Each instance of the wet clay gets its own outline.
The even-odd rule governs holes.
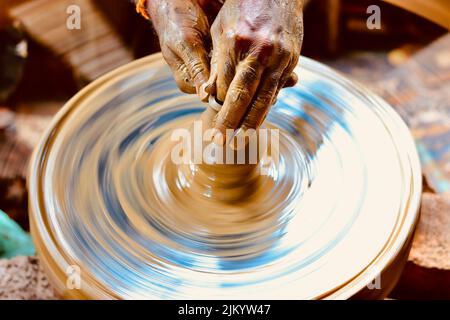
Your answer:
[[[136,212],[136,203],[140,203],[146,214],[150,214],[168,228],[192,237],[199,236],[206,232],[216,236],[231,236],[235,234],[245,234],[260,231],[266,232],[269,227],[275,224],[283,207],[283,202],[294,187],[292,181],[278,181],[278,164],[272,161],[271,152],[279,150],[271,148],[270,142],[264,146],[267,153],[262,157],[258,149],[256,161],[250,159],[250,145],[248,141],[243,150],[234,150],[229,143],[222,147],[223,160],[221,164],[207,164],[203,158],[201,163],[196,163],[193,151],[189,160],[181,164],[174,163],[171,157],[174,150],[180,143],[171,137],[173,131],[184,127],[194,137],[193,121],[201,121],[203,132],[212,127],[212,120],[217,112],[208,108],[201,116],[172,122],[166,132],[155,144],[151,152],[129,149],[114,169],[115,172],[123,172],[122,178],[114,182],[119,191],[118,198],[134,225],[139,226],[141,232],[150,233],[142,219],[142,211]],[[131,165],[141,172],[146,179],[130,181],[125,173]],[[135,203],[124,207],[125,200],[132,194],[141,195],[134,199]],[[233,154],[234,163],[226,163],[226,153]],[[237,164],[238,152],[244,152],[243,163]],[[200,151],[204,151],[213,142],[205,140]],[[262,145],[256,133],[256,146]],[[280,187],[274,192],[276,186]]]
[[[314,61],[303,58],[301,84],[283,92],[260,129],[279,129],[278,149],[268,148],[268,157],[259,157],[255,163],[234,164],[198,163],[195,155],[189,154],[188,162],[174,162],[172,151],[181,143],[171,135],[178,130],[195,131],[195,121],[202,117],[202,133],[215,114],[204,114],[205,107],[196,96],[181,94],[160,54],[133,63],[94,82],[74,97],[58,115],[34,155],[29,182],[31,231],[39,254],[57,291],[65,297],[189,299],[316,298],[335,293],[342,299],[354,295],[354,287],[364,288],[371,273],[385,268],[405,245],[404,236],[413,229],[421,183],[419,162],[411,137],[399,118],[386,104]],[[76,265],[81,269],[81,290],[67,290],[67,267]],[[278,150],[279,158],[275,161],[273,150]],[[244,153],[251,155],[250,143]]]

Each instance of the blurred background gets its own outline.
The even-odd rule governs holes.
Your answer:
[[[158,39],[150,23],[137,14],[131,0],[0,0],[0,298],[54,298],[52,291],[40,269],[28,231],[26,176],[29,157],[41,134],[53,116],[69,98],[87,84],[107,72],[140,57],[159,51]],[[417,230],[410,257],[399,283],[390,296],[394,299],[450,299],[450,37],[448,30],[450,23],[450,0],[394,1],[407,4],[400,7],[383,1],[371,0],[311,0],[304,12],[305,32],[302,54],[327,64],[375,91],[388,101],[400,114],[409,126],[417,144],[423,166],[424,188],[421,220]],[[380,29],[367,28],[368,7],[375,4],[381,9]],[[72,4],[80,8],[80,29],[69,29],[66,22],[72,11],[67,11]],[[405,10],[416,3],[421,7],[415,13]],[[15,289],[7,290],[15,280]],[[24,273],[33,275],[25,279]]]

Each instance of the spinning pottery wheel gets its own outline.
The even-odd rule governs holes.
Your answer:
[[[166,137],[172,129],[191,123],[206,108],[195,95],[185,95],[178,90],[160,53],[129,64],[96,80],[71,99],[54,120],[34,154],[29,181],[31,230],[40,258],[56,290],[65,298],[259,299],[284,299],[384,297],[394,285],[408,253],[412,233],[417,220],[421,186],[420,166],[413,141],[404,123],[385,102],[322,65],[302,56],[297,72],[300,76],[299,85],[282,90],[266,121],[266,126],[279,129],[279,164],[259,163],[268,171],[266,175],[250,179],[253,183],[221,183],[223,176],[217,173],[203,176],[196,165],[180,166],[170,162],[170,145]],[[67,287],[67,280],[75,266],[81,280],[79,288]],[[225,195],[241,195],[231,199]]]

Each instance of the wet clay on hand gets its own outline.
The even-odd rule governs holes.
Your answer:
[[[210,24],[207,16],[200,5],[197,0],[174,0],[168,1],[156,0],[148,1],[148,12],[154,27],[157,32],[160,43],[161,51],[166,61],[172,70],[175,79],[180,90],[186,93],[200,93],[200,88],[207,80],[209,76],[209,53],[211,45],[210,32]],[[205,99],[204,95],[201,99]]]
[[[261,147],[259,131],[255,131],[256,156],[249,160],[255,151],[245,130],[235,132],[237,138],[244,142],[242,146],[232,145],[226,134],[225,128],[237,129],[237,125],[223,126],[228,121],[234,121],[246,113],[247,106],[242,99],[233,99],[238,95],[243,98],[254,99],[246,117],[250,122],[243,122],[247,129],[260,127],[279,89],[295,84],[296,76],[292,72],[298,58],[302,36],[301,1],[277,1],[267,0],[242,2],[230,0],[220,10],[221,2],[189,0],[159,1],[148,1],[148,12],[159,37],[163,57],[171,68],[178,87],[185,93],[198,93],[201,100],[206,101],[209,95],[217,93],[225,104],[220,111],[209,108],[198,118],[174,122],[154,146],[155,150],[141,163],[146,172],[161,172],[156,182],[151,180],[139,186],[139,192],[153,198],[153,203],[158,204],[158,213],[180,227],[185,226],[195,229],[209,230],[223,234],[234,233],[228,229],[245,230],[245,221],[256,219],[264,221],[264,215],[279,207],[280,197],[273,197],[271,191],[277,183],[275,163],[271,162],[271,142]],[[178,144],[169,138],[173,130],[184,128],[194,136],[194,120],[201,121],[201,136],[210,128],[218,129],[209,141],[202,142],[200,153],[214,140],[215,145],[222,150],[222,163],[198,163],[191,153],[182,164],[172,162],[172,151]],[[239,65],[240,71],[236,70],[237,85],[232,85],[227,100],[221,71],[226,67],[234,68]],[[224,41],[229,30],[234,30],[234,34],[243,36],[242,41]],[[212,48],[212,40],[215,44],[213,67],[215,73],[210,79],[210,68],[209,53]],[[286,195],[293,186],[285,181],[279,191],[279,195]],[[133,152],[128,152],[123,159],[129,159],[123,163],[131,166],[131,161],[136,161]],[[213,25],[213,40],[210,33],[210,24],[220,8],[219,15]],[[240,55],[242,59],[235,59],[235,55],[230,56],[232,63],[225,60],[230,51]],[[260,79],[251,79],[252,69],[259,73]],[[137,189],[137,185],[122,181],[121,184]],[[238,154],[244,154],[244,162],[237,163]],[[231,153],[234,158],[230,164],[225,157]],[[262,166],[272,174],[261,174]],[[274,14],[271,19],[267,14],[270,10]],[[226,47],[219,48],[219,43],[225,43]],[[243,46],[243,41],[249,42],[247,47]],[[159,185],[165,185],[164,193]],[[193,140],[190,148],[195,149]],[[235,103],[236,110],[230,108]]]
[[[218,100],[223,102],[223,106],[217,116],[214,125],[223,135],[227,129],[257,129],[263,122],[280,89],[286,86],[293,86],[298,78],[293,72],[299,58],[303,35],[303,28],[302,15],[303,1],[297,0],[249,0],[245,1],[227,0],[223,6],[211,28],[211,36],[213,43],[213,52],[211,62],[211,73],[208,82],[204,87],[207,92],[216,96]]]

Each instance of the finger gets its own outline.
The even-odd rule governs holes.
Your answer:
[[[217,68],[217,61],[218,55],[217,50],[213,50],[212,55],[210,69],[210,76],[207,82],[203,85],[201,89],[202,93],[202,101],[206,102],[208,99],[210,95],[216,95],[216,90]]]
[[[163,48],[162,51],[163,56],[166,61],[171,69],[175,80],[179,88],[182,92],[191,94],[196,92],[196,89],[192,82],[191,82],[189,73],[187,68],[182,59],[177,56],[173,51],[167,48]]]
[[[258,87],[264,68],[258,63],[257,58],[249,57],[247,59],[239,63],[236,74],[231,83],[225,98],[224,103],[217,116],[215,123],[215,128],[224,136],[226,136],[226,129],[236,129],[240,124],[242,119],[246,113],[249,106]],[[213,141],[219,145],[224,143],[223,139]]]
[[[280,80],[278,84],[278,88],[277,88],[271,104],[271,105],[275,105],[277,101],[277,98],[281,89],[294,86],[296,84],[294,83],[292,86],[291,83],[289,83],[294,81],[292,78],[292,74],[287,77],[283,76]]]
[[[179,45],[179,56],[183,61],[187,68],[188,73],[192,82],[196,88],[196,91],[199,95],[201,91],[200,89],[202,85],[208,81],[209,77],[209,60],[208,55],[205,48],[202,43],[197,42],[193,42],[193,44],[184,43],[181,45]]]
[[[286,68],[284,71],[282,79],[280,81],[279,86],[279,90],[281,90],[281,88],[292,87],[298,82],[298,76],[294,71],[295,67],[298,65],[299,55],[294,54],[290,58]]]
[[[210,76],[208,80],[204,85],[202,89],[206,92],[208,96],[211,95],[216,95],[216,87],[217,71],[219,51],[220,44],[219,42],[221,31],[221,20],[219,15],[215,20],[211,27],[210,32],[211,36],[210,37],[212,41],[212,50],[210,66]]]
[[[234,49],[230,50],[225,49],[225,46],[221,46],[218,50],[217,61],[217,68],[216,91],[216,96],[218,100],[224,102],[231,83],[232,82],[236,72],[236,62]]]
[[[281,78],[279,72],[267,74],[267,76],[264,74],[262,80],[255,95],[255,99],[253,100],[249,110],[242,123],[242,130],[252,129],[258,129],[264,121],[276,96],[279,85]]]
[[[272,102],[272,106],[276,103],[278,95],[281,89],[294,86],[298,82],[298,78],[297,74],[293,71],[298,62],[298,58],[291,58],[290,62],[284,71],[282,76],[278,84],[278,87]]]
[[[218,100],[224,102],[228,92],[229,87],[235,76],[236,72],[236,66],[238,63],[236,56],[236,49],[234,43],[230,44],[231,39],[230,41],[229,37],[223,36],[221,42],[222,43],[217,43],[217,49],[215,49],[217,52],[217,68],[216,91],[216,96]]]
[[[292,72],[284,83],[283,86],[283,88],[291,87],[295,86],[298,81],[298,77],[296,73],[294,72]]]

